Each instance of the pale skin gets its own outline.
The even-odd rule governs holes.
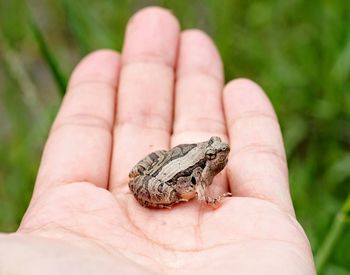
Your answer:
[[[16,234],[0,235],[0,272],[22,274],[292,274],[315,274],[313,259],[308,239],[295,217],[288,186],[288,172],[280,128],[273,109],[263,90],[250,80],[236,79],[224,85],[222,63],[213,42],[206,34],[198,30],[180,31],[178,20],[169,12],[160,8],[146,8],[134,15],[128,23],[123,50],[120,54],[110,50],[99,50],[85,57],[76,68],[71,76],[67,92],[46,143],[31,203]],[[232,192],[233,197],[224,199],[220,207],[213,209],[195,201],[176,205],[171,210],[147,209],[139,205],[128,189],[128,174],[135,163],[152,151],[170,148],[178,144],[204,141],[212,136],[218,136],[230,143],[231,151],[226,169],[214,179],[212,193]]]

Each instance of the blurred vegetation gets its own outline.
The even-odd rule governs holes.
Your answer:
[[[225,64],[226,80],[242,76],[251,78],[262,85],[271,99],[280,119],[285,141],[289,163],[292,195],[298,218],[310,239],[314,253],[320,252],[317,259],[324,264],[323,274],[350,275],[350,262],[349,201],[344,203],[350,191],[350,94],[350,1],[342,0],[327,1],[275,0],[260,1],[230,0],[157,1],[133,0],[79,1],[0,0],[0,207],[0,231],[15,231],[29,202],[42,149],[48,130],[60,103],[67,77],[80,58],[88,52],[102,47],[121,50],[125,26],[128,19],[136,10],[148,5],[159,5],[169,8],[176,14],[184,28],[201,28],[210,34],[218,46]]]

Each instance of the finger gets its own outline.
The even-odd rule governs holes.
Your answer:
[[[174,128],[171,142],[173,146],[183,143],[193,143],[207,140],[212,136],[219,136],[227,140],[225,119],[224,118],[222,102],[222,92],[224,81],[223,71],[221,59],[215,45],[205,33],[199,30],[189,30],[181,33],[176,79],[176,83]],[[216,179],[221,183],[214,186],[220,186],[224,188],[225,176],[220,177]]]
[[[179,32],[179,25],[175,17],[165,10],[160,8],[146,8],[137,13],[128,24],[122,56],[123,61],[118,99],[117,118],[116,116],[114,143],[110,187],[111,191],[119,194],[127,191],[128,173],[135,164],[146,155],[155,150],[168,148],[172,123],[173,101],[174,66],[176,57]]]
[[[74,182],[85,181],[93,183],[97,186],[106,188],[108,180],[112,141],[111,137],[115,110],[115,99],[119,68],[119,55],[115,52],[108,50],[102,50],[92,53],[83,59],[73,72],[67,92],[52,128],[44,150],[35,189],[36,194],[52,186]]]
[[[273,108],[265,94],[260,87],[251,81],[243,79],[239,79],[231,82],[224,88],[224,105],[230,139],[231,151],[228,165],[228,169],[231,191],[236,196],[241,196],[254,197],[271,201],[289,212],[294,213],[289,191],[288,180],[288,172],[283,142],[278,121],[274,112]]]
[[[176,77],[176,83],[174,127],[172,139],[172,146],[181,143],[202,141],[208,139],[215,134],[226,138],[226,127],[224,119],[222,104],[223,72],[221,59],[214,44],[206,34],[198,30],[190,30],[182,33],[180,41],[178,63]]]

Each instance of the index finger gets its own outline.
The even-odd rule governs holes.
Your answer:
[[[42,191],[55,185],[66,184],[82,181],[90,182],[100,187],[106,188],[108,183],[110,160],[112,145],[112,131],[114,118],[116,90],[119,70],[119,54],[110,50],[101,50],[88,55],[83,59],[74,71],[70,80],[69,86],[55,121],[50,132],[44,151],[34,191],[34,196],[38,196]]]

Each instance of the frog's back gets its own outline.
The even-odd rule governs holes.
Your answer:
[[[169,184],[174,183],[174,179],[176,179],[181,176],[189,173],[199,165],[202,166],[205,164],[205,159],[203,151],[202,144],[182,144],[184,145],[179,145],[168,151],[167,155],[163,162],[159,164],[158,169],[153,170],[150,175],[164,182]]]

